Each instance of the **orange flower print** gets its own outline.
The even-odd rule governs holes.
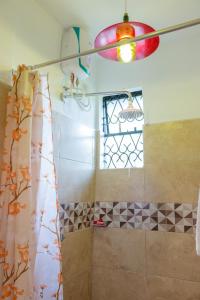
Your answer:
[[[10,204],[9,203],[8,210],[8,214],[11,215],[15,215],[19,214],[22,207],[21,206],[19,202],[14,202]]]
[[[21,138],[23,134],[26,134],[27,132],[27,130],[22,128],[18,128],[14,130],[13,129],[12,135],[13,139],[18,142]]]
[[[4,258],[8,255],[8,251],[5,249],[3,241],[0,241],[0,258]]]
[[[24,294],[24,290],[22,289],[17,289],[16,287],[16,293],[19,295],[23,295]]]
[[[8,116],[15,119],[16,119],[17,122],[19,122],[19,113],[14,111],[14,113],[13,111],[11,115]],[[17,108],[17,105],[16,106]]]
[[[13,82],[15,82],[17,78],[17,75],[15,74],[13,74],[12,78]]]
[[[19,101],[15,101],[15,106],[17,109],[20,108],[20,101],[18,100]]]
[[[14,171],[10,172],[9,172],[6,178],[8,180],[12,178],[12,179],[16,177],[16,172]],[[16,190],[17,187],[18,186],[13,184],[11,187],[11,184],[9,188],[11,189],[9,190]]]
[[[21,257],[21,261],[25,263],[27,263],[29,259],[29,246],[27,245],[18,245],[18,248],[17,246],[20,255]]]
[[[16,99],[16,95],[13,95],[9,94],[7,98],[7,102],[8,104],[14,102]]]
[[[17,185],[15,184],[11,184],[9,187],[10,190],[12,191],[16,191],[17,187]],[[8,177],[7,177],[8,179],[10,178]]]
[[[2,171],[10,172],[11,167],[10,166],[9,164],[5,163],[4,163],[2,167]]]
[[[24,290],[22,289],[20,289],[16,287],[13,285],[9,284],[8,286],[7,284],[7,294],[9,294],[9,297],[12,293],[12,300],[16,300],[19,299],[18,296],[19,294],[20,296],[24,294]],[[1,299],[7,299],[8,296],[7,296],[5,292],[5,296]]]
[[[30,180],[30,176],[29,169],[28,167],[22,167],[21,169],[21,173],[23,177],[24,180],[29,181]]]
[[[18,128],[14,130],[13,131],[12,136],[15,141],[19,141],[22,136],[21,130]]]
[[[8,106],[6,118],[5,141],[2,151],[4,155],[0,169],[0,173],[2,167],[2,182],[0,188],[0,210],[6,216],[2,220],[0,217],[0,229],[6,226],[7,220],[10,220],[11,225],[8,229],[8,238],[10,234],[12,239],[9,239],[9,245],[0,238],[0,280],[4,284],[0,284],[0,300],[18,300],[31,298],[40,299],[58,299],[62,298],[62,284],[63,280],[61,272],[61,255],[60,250],[61,246],[59,230],[57,227],[57,219],[59,215],[59,204],[55,190],[52,191],[52,187],[55,188],[55,173],[53,161],[52,144],[52,138],[48,141],[44,140],[46,136],[51,136],[52,129],[49,123],[51,112],[47,107],[50,102],[48,91],[48,86],[43,86],[45,79],[42,77],[41,86],[38,84],[39,76],[34,73],[28,71],[22,74],[27,67],[23,65],[19,67],[17,75],[13,78],[15,82],[12,90],[8,98]],[[34,290],[30,289],[28,283],[28,278],[32,278],[32,270],[29,264],[37,260],[36,272],[38,275],[33,285]],[[31,171],[31,166],[35,159],[42,164],[42,176],[39,169],[34,175]],[[30,236],[29,230],[24,230],[27,226],[30,227],[31,235],[33,232],[38,243],[36,249],[31,248],[36,246],[29,242]],[[33,123],[36,129],[36,134],[32,135],[30,129]],[[49,273],[53,278],[53,288],[49,283]],[[44,263],[45,270],[44,274],[38,274]],[[40,130],[44,129],[44,138],[40,139]],[[45,196],[48,197],[48,207],[45,207]],[[35,103],[35,115],[33,115],[32,103]],[[45,235],[40,239],[40,232],[44,230]],[[46,121],[44,128],[41,125],[44,120]],[[20,161],[16,154],[21,154]],[[31,185],[32,179],[36,185]],[[40,186],[38,191],[37,184]],[[16,227],[16,221],[19,226]]]
[[[29,97],[24,97],[26,96],[22,97],[22,102],[24,106],[24,108],[29,114],[32,110],[32,105],[31,101]]]
[[[10,173],[10,177],[13,178],[17,177],[16,176],[16,171],[15,173],[14,171]]]
[[[20,128],[20,130],[22,134],[26,134],[28,131],[28,130],[24,128]]]
[[[2,294],[2,299],[6,299],[6,298],[11,296],[11,285],[9,284],[2,286],[1,290]]]

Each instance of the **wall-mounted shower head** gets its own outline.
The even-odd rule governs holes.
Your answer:
[[[119,117],[131,121],[138,118],[143,116],[143,111],[140,109],[134,107],[133,105],[133,101],[132,96],[130,92],[126,90],[116,91],[96,92],[84,93],[78,88],[78,84],[76,84],[76,87],[72,89],[68,87],[63,86],[64,91],[61,95],[61,100],[64,101],[68,98],[73,98],[79,102],[84,110],[90,109],[90,103],[89,101],[85,104],[80,103],[81,100],[86,97],[92,97],[106,95],[115,95],[126,94],[128,97],[128,105],[127,109],[122,110],[119,114]]]
[[[133,104],[133,101],[132,96],[129,96],[128,100],[128,104],[127,108],[122,110],[119,114],[119,117],[122,119],[127,120],[125,121],[137,119],[143,116],[143,111],[139,108],[135,108]]]

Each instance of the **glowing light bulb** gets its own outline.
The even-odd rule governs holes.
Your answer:
[[[136,47],[135,43],[129,43],[131,44],[126,44],[121,46],[117,48],[117,52],[118,58],[121,62],[126,63],[128,63],[135,60],[136,54]]]
[[[126,12],[124,15],[124,22],[119,24],[118,25],[116,31],[116,37],[117,41],[125,40],[126,39],[127,40],[135,37],[135,30],[131,23],[129,23],[129,20],[128,15]],[[128,63],[135,60],[136,56],[136,43],[133,42],[133,43],[122,45],[117,48],[117,56],[119,61],[126,63]]]

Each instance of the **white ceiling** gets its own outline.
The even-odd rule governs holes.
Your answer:
[[[47,12],[55,18],[61,24],[65,27],[68,27],[74,25],[82,26],[88,29],[93,39],[100,30],[114,23],[120,22],[122,18],[124,10],[124,0],[35,0],[44,7]],[[128,0],[128,8],[130,19],[146,23],[152,26],[156,29],[160,29],[164,27],[199,17],[200,7],[200,0]]]

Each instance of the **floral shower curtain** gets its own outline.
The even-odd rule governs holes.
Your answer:
[[[16,300],[62,299],[62,281],[61,264],[58,201],[56,189],[55,170],[53,158],[53,150],[51,116],[51,105],[47,77],[28,71],[26,67],[20,66],[14,80],[14,84],[11,92],[8,97],[4,152],[0,190],[0,299]]]

